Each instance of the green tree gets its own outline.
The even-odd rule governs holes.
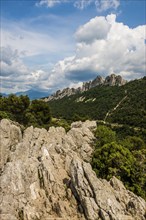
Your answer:
[[[120,179],[124,183],[127,188],[131,190],[138,195],[144,197],[142,198],[146,198],[145,194],[146,180],[146,176],[145,174],[146,170],[145,157],[144,152],[140,151],[134,151],[134,153],[130,152],[130,150],[123,146],[114,142],[103,145],[102,147],[97,147],[93,155],[92,162],[91,161],[92,166],[98,177],[107,179],[108,180],[113,176],[115,176]]]
[[[5,112],[9,117],[10,119],[18,121],[20,123],[24,123],[25,119],[25,112],[28,107],[30,103],[30,101],[28,97],[29,96],[23,96],[17,97],[16,95],[12,94],[7,97],[1,97],[0,100],[0,110]]]
[[[128,149],[114,142],[103,145],[102,147],[96,149],[93,156],[92,165],[97,175],[98,176],[103,178],[110,179],[113,175],[118,177],[118,178],[123,180],[127,182],[128,184],[131,171],[131,167],[134,165],[135,159],[134,157]]]
[[[116,133],[106,126],[102,125],[99,125],[96,130],[95,134],[96,138],[96,145],[99,146],[103,146],[104,144],[111,143],[111,142],[116,141]]]
[[[130,151],[135,151],[136,149],[136,151],[146,148],[146,146],[144,142],[140,137],[133,136],[129,136],[127,137],[121,142],[123,146],[128,148]]]
[[[51,114],[49,106],[46,102],[39,100],[33,100],[26,112],[26,123],[29,125],[39,126],[48,128],[49,126],[50,121],[51,123]]]

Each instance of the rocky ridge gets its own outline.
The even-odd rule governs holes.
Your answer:
[[[108,76],[104,79],[103,77],[99,76],[98,76],[93,80],[88,82],[84,82],[82,86],[83,87],[78,87],[77,89],[73,88],[66,88],[62,90],[58,90],[57,92],[52,95],[48,97],[43,99],[43,100],[47,102],[48,101],[54,100],[61,99],[66,96],[70,96],[79,93],[81,93],[95,87],[99,85],[104,85],[113,86],[117,85],[120,86],[125,84],[126,82],[120,75],[110,74],[112,75]]]
[[[96,121],[76,122],[71,125],[71,130],[66,133],[63,127],[52,127],[48,130],[30,127],[22,132],[18,124],[8,120],[4,119],[0,123],[1,141],[1,220],[77,220],[145,220],[145,210],[146,204],[144,200],[131,192],[125,189],[124,184],[114,177],[108,182],[106,180],[97,178],[89,163],[93,152],[93,148],[94,136],[93,132],[96,127]]]

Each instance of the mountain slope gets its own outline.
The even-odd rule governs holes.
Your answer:
[[[97,120],[102,120],[106,119],[106,122],[123,124],[127,124],[133,126],[146,128],[146,86],[146,76],[142,79],[136,80],[129,82],[122,86],[112,86],[100,85],[93,88],[80,94],[73,95],[68,97],[66,96],[61,99],[48,101],[53,115],[53,116],[59,118],[64,118],[68,120],[87,118]],[[107,112],[109,115],[106,117]]]

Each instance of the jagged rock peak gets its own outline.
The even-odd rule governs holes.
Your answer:
[[[83,93],[81,92],[87,91],[94,87],[101,85],[116,86],[114,85],[120,86],[125,84],[126,82],[120,75],[110,74],[112,75],[105,77],[107,78],[100,77],[102,76],[97,76],[94,80],[87,82],[83,82],[83,83],[82,87],[76,88],[78,89],[72,88],[66,88],[62,90],[59,90],[55,93],[47,98],[44,99],[44,101],[49,101],[54,100],[61,99],[66,96],[70,96],[79,93]]]
[[[67,134],[63,128],[59,127],[52,127],[48,130],[30,127],[22,132],[19,126],[11,121],[4,119],[0,122],[1,144],[1,206],[1,220],[32,220],[36,219],[43,220],[51,219],[74,220],[145,220],[145,210],[146,204],[144,200],[126,189],[121,181],[114,177],[108,182],[103,179],[98,179],[93,171],[89,162],[93,152],[94,130],[96,127],[96,121],[77,122],[73,123],[70,130]]]
[[[104,83],[104,85],[115,86],[116,85],[120,86],[125,84],[126,82],[126,80],[125,80],[119,75],[116,76],[115,74],[111,74],[111,75],[106,77]]]

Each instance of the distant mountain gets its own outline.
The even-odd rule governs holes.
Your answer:
[[[146,76],[144,78],[128,82],[124,85],[120,86],[109,86],[109,84],[101,84],[81,93],[77,93],[73,95],[67,96],[67,95],[59,99],[50,100],[49,103],[53,117],[60,118],[64,118],[64,119],[73,121],[76,120],[81,120],[86,118],[93,120],[100,120],[104,122],[123,124],[132,126],[137,127],[146,128]]]
[[[43,98],[48,96],[49,95],[51,94],[47,91],[42,91],[32,90],[28,90],[26,91],[14,93],[16,96],[25,95],[27,95],[30,99],[31,100]],[[0,93],[3,97],[8,97],[9,95],[10,94]]]
[[[89,90],[97,86],[101,85],[116,86],[114,85],[120,86],[125,84],[126,82],[120,75],[110,74],[112,75],[105,77],[107,78],[100,77],[102,76],[98,76],[93,80],[88,82],[84,82],[82,86],[83,87],[76,88],[78,89],[72,88],[66,88],[62,90],[58,90],[57,92],[50,96],[46,98],[45,97],[45,101],[48,101],[61,99],[66,96],[70,96],[76,94],[78,94]]]
[[[49,92],[48,91],[44,91],[30,90],[26,90],[28,91],[13,93],[17,96],[23,95],[27,95],[30,99],[30,100],[39,99],[45,97],[49,95]],[[1,93],[2,96],[7,97],[8,97],[9,94]]]
[[[9,95],[5,93],[0,93],[1,96],[6,97]]]
[[[27,91],[14,93],[18,96],[23,95],[28,95],[28,97],[32,100],[41,98],[45,97],[49,95],[49,92],[48,91],[44,91],[30,90],[27,90]]]

